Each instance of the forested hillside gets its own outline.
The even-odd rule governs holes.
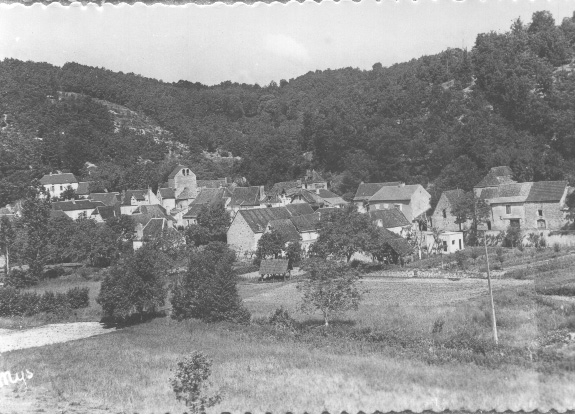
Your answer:
[[[0,206],[19,197],[22,184],[56,167],[82,175],[86,160],[103,167],[98,178],[111,190],[150,185],[156,188],[176,161],[189,161],[200,178],[214,178],[225,174],[246,178],[251,185],[268,184],[297,177],[310,166],[323,171],[333,180],[336,192],[351,193],[360,181],[403,181],[427,185],[436,200],[441,189],[462,188],[468,191],[492,165],[510,165],[519,181],[567,179],[575,182],[575,80],[569,65],[574,56],[575,16],[557,24],[548,12],[537,12],[528,24],[517,20],[508,32],[479,34],[472,51],[453,49],[389,67],[374,64],[372,70],[344,69],[310,72],[300,77],[263,86],[226,82],[213,87],[185,81],[170,84],[136,75],[68,63],[61,68],[44,63],[24,62],[8,59],[0,63],[0,140]],[[114,125],[114,115],[99,100],[126,107],[169,132],[170,137],[186,146],[176,149],[154,138],[154,133]],[[241,157],[234,162],[220,163],[202,157],[202,150]],[[83,94],[72,99],[59,99],[59,91]],[[302,154],[313,153],[311,162]]]

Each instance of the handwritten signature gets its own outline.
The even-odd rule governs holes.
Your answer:
[[[10,371],[0,372],[0,388],[13,384],[17,383],[22,382],[26,385],[26,381],[32,378],[34,374],[26,368],[25,372],[21,371],[13,375],[12,375]]]

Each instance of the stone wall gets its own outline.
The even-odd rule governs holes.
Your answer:
[[[257,246],[257,242],[259,239],[249,226],[248,224],[241,214],[237,214],[234,219],[227,233],[227,242],[230,247],[237,251],[247,251],[254,250]]]
[[[445,195],[442,195],[437,205],[431,218],[432,224],[431,222],[432,227],[448,231],[460,231],[459,224],[454,223],[456,218],[451,212],[452,207],[448,199]],[[466,224],[462,224],[462,229],[466,229],[468,227]],[[445,210],[446,218],[443,217],[443,210]]]
[[[561,209],[559,203],[527,203],[525,206],[525,223],[521,223],[521,228],[536,230],[541,230],[538,226],[538,220],[544,220],[545,224],[545,229],[552,230],[559,230],[566,224],[565,215]],[[540,217],[539,210],[543,213]]]

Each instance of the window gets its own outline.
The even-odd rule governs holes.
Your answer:
[[[487,221],[487,226],[488,230],[491,230],[491,222],[489,221]]]
[[[384,203],[383,205],[384,209],[388,209],[389,208],[389,204]]]
[[[540,209],[538,211],[538,216],[541,217],[543,216],[543,211],[544,210]]]
[[[442,212],[443,218],[447,218],[446,209],[443,209]]]
[[[53,194],[54,190],[54,185],[52,185],[51,187],[51,191]]]
[[[376,208],[378,211],[381,207],[382,206],[378,204],[377,206],[376,204]]]
[[[393,206],[401,211],[401,209],[402,205],[400,204],[396,204]]]
[[[506,214],[511,214],[511,205],[507,205],[505,206],[506,210]]]
[[[448,248],[447,241],[443,241],[443,251],[446,252],[447,252],[447,246]]]
[[[452,240],[452,245],[455,245],[455,240]]]
[[[461,251],[462,247],[462,241],[463,240],[459,239],[459,248]]]
[[[511,219],[510,222],[510,226],[515,228],[519,228],[520,226],[520,220],[518,219]]]
[[[544,229],[546,228],[546,224],[545,220],[541,219],[540,219],[538,220],[537,221],[537,228],[540,229]]]

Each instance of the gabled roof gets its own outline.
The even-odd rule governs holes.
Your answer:
[[[505,184],[517,183],[512,179],[513,173],[510,167],[506,166],[499,166],[497,167],[492,167],[488,173],[479,183],[475,185],[475,188],[494,187]]]
[[[409,244],[407,240],[401,237],[397,237],[399,238],[395,238],[391,239],[387,242],[390,246],[398,255],[403,256],[409,255],[413,253],[413,247]]]
[[[263,208],[243,210],[238,211],[237,215],[242,216],[254,233],[262,233],[266,228],[269,222],[273,220],[283,219],[287,219],[291,218],[291,215],[287,208],[283,207],[275,207],[273,208]]]
[[[374,210],[370,211],[369,214],[372,221],[381,221],[383,228],[387,229],[391,228],[400,227],[411,226],[410,222],[400,210],[396,208],[390,208],[392,209]]]
[[[213,188],[206,188],[199,191],[197,196],[191,204],[191,205],[212,204],[222,201],[226,197],[232,196],[226,188],[211,189]]]
[[[319,189],[318,191],[318,195],[323,198],[335,198],[340,197],[340,196],[326,189]]]
[[[196,197],[188,187],[185,187],[180,193],[180,194],[176,196],[176,200],[186,200],[193,199]]]
[[[272,220],[268,223],[268,227],[273,230],[277,230],[281,234],[285,240],[290,242],[292,241],[296,241],[300,240],[300,236],[298,231],[290,219],[278,219],[276,220]]]
[[[66,184],[79,183],[75,176],[71,173],[64,173],[54,174],[50,173],[45,175],[39,180],[42,185],[53,185]]]
[[[488,201],[490,204],[499,203],[508,203],[525,202],[530,192],[530,190],[533,184],[532,182],[527,182],[525,183],[516,183],[500,185],[495,193],[495,197],[489,198]]]
[[[451,190],[445,191],[442,193],[447,199],[451,206],[457,203],[457,200],[463,196],[464,196],[465,192],[461,189],[457,189],[455,190]]]
[[[312,214],[314,213],[314,211],[310,205],[306,203],[297,203],[293,204],[289,204],[285,206],[285,207],[291,215],[292,216],[298,216]]]
[[[260,265],[259,274],[264,275],[283,274],[288,272],[288,267],[289,259],[262,259]]]
[[[216,180],[197,180],[197,188],[218,188],[223,187],[227,185],[226,179],[218,179]]]
[[[291,221],[299,232],[305,232],[316,231],[320,220],[320,213],[312,213],[314,214],[309,214],[292,217]]]
[[[205,205],[206,204],[194,204],[192,203],[189,207],[188,211],[183,215],[183,219],[192,219],[197,218],[199,213],[201,210]]]
[[[401,182],[388,182],[384,183],[362,183],[359,185],[353,200],[356,201],[361,201],[369,199],[371,197],[384,186],[398,186],[402,184]]]
[[[92,214],[92,216],[95,216],[100,215],[100,216],[104,221],[115,217],[120,217],[121,213],[119,205],[115,205],[113,206],[100,206],[96,208]]]
[[[126,190],[124,196],[122,203],[122,205],[131,205],[131,199],[133,196],[135,200],[140,201],[144,201],[145,199],[145,195],[147,192],[147,190]]]
[[[281,194],[291,189],[296,189],[301,187],[301,182],[299,181],[287,181],[285,182],[281,182],[275,183],[269,193],[272,194]]]
[[[369,198],[369,202],[384,201],[395,201],[410,200],[415,191],[423,187],[418,184],[413,185],[389,186],[384,186],[379,189],[373,196]]]
[[[160,218],[151,218],[146,225],[143,230],[143,239],[149,239],[154,238],[160,235],[164,229],[165,225],[167,227],[166,219]]]
[[[230,205],[235,206],[255,206],[260,204],[260,188],[256,186],[249,187],[237,187],[231,190],[231,196]]]
[[[307,172],[305,177],[304,177],[303,181],[307,183],[317,183],[326,182],[326,180],[318,173],[314,170],[310,171],[312,172]]]
[[[72,200],[68,201],[60,201],[52,202],[52,209],[56,210],[67,211],[87,210],[94,209],[100,206],[104,206],[103,203],[90,200]]]
[[[80,182],[78,183],[78,187],[75,191],[76,194],[79,195],[88,195],[90,194],[89,190],[89,186],[90,182]]]
[[[162,199],[175,199],[175,190],[172,188],[162,188],[158,189],[158,191],[159,194]]]
[[[317,207],[323,207],[326,201],[318,195],[313,191],[308,190],[304,189],[298,189],[290,195],[291,200],[298,199],[304,201],[304,202]]]
[[[50,210],[50,218],[52,219],[61,218],[65,218],[71,220],[73,219],[67,215],[61,210],[52,210],[54,209]]]
[[[165,208],[158,204],[152,205],[140,205],[133,211],[132,215],[139,214],[144,214],[149,215],[154,218],[169,218],[169,217]]]
[[[97,201],[101,202],[107,206],[112,206],[120,203],[120,194],[116,192],[110,192],[108,193],[90,193],[89,198],[93,201]]]
[[[560,202],[563,197],[565,190],[567,186],[567,182],[563,181],[543,181],[541,182],[534,182],[531,187],[529,194],[525,202]]]

